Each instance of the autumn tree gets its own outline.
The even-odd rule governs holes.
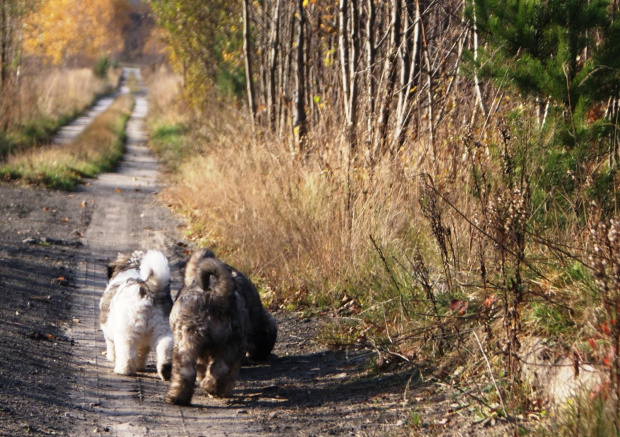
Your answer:
[[[36,6],[36,0],[3,0],[0,4],[0,127],[6,129],[10,116],[10,112],[8,108],[15,100],[15,95],[18,91],[20,86],[21,68],[23,56],[22,43],[23,37],[24,19]]]
[[[248,113],[255,115],[256,129],[288,141],[292,148],[297,147],[300,129],[306,138],[303,144],[306,153],[322,156],[328,144],[320,138],[343,139],[348,151],[340,156],[349,156],[354,165],[374,165],[384,158],[392,159],[412,145],[411,139],[417,139],[415,146],[422,160],[437,158],[434,149],[435,140],[454,120],[472,119],[472,106],[476,101],[470,79],[458,75],[463,52],[472,44],[470,31],[463,17],[462,1],[405,0],[304,0],[292,2],[277,0],[231,2],[186,0],[169,1],[149,0],[159,24],[165,29],[170,61],[184,74],[186,85],[195,101],[204,101],[207,84],[220,81],[223,70],[240,82],[233,90],[250,103]]]
[[[169,59],[172,65],[183,74],[185,87],[196,105],[200,104],[214,84],[219,82],[223,91],[234,93],[242,93],[245,88],[243,59],[242,10],[241,3],[222,0],[173,0],[148,0],[156,17],[158,25],[164,30],[164,38],[169,50]]]
[[[54,65],[59,65],[76,58],[83,58],[93,60],[103,55],[113,56],[122,52],[124,43],[123,32],[128,24],[130,8],[127,0],[43,0],[40,7],[27,18],[24,45],[26,53],[44,58]]]

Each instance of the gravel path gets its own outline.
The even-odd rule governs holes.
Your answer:
[[[171,248],[176,248],[178,220],[155,199],[161,187],[159,180],[159,166],[154,156],[144,145],[146,138],[141,123],[148,110],[145,92],[137,94],[135,106],[127,128],[127,152],[124,160],[116,173],[103,174],[80,191],[94,206],[92,219],[83,236],[87,251],[80,260],[76,280],[77,291],[74,296],[72,310],[73,324],[66,334],[74,343],[73,353],[79,369],[71,396],[77,408],[74,435],[97,435],[103,432],[112,436],[156,435],[160,436],[195,435],[255,435],[259,431],[246,419],[239,419],[237,409],[223,408],[196,404],[194,408],[184,408],[167,405],[162,401],[168,385],[158,378],[152,361],[148,367],[149,372],[132,378],[114,374],[112,365],[104,357],[105,344],[98,322],[98,302],[106,283],[105,269],[106,261],[114,258],[116,253],[144,249],[158,249],[164,251],[172,261],[180,257]],[[178,271],[172,289],[178,290]],[[125,77],[132,71],[127,69]]]

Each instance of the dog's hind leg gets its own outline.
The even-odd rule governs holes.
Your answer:
[[[235,382],[239,369],[239,363],[234,363],[231,368],[224,360],[218,359],[210,364],[207,369],[207,373],[200,385],[202,390],[214,397],[229,397]]]
[[[138,353],[129,341],[125,340],[115,342],[115,349],[116,361],[114,371],[115,373],[125,375],[133,375],[136,373],[138,358]]]
[[[180,350],[175,343],[173,352],[171,382],[169,389],[165,399],[167,403],[179,405],[190,405],[196,379],[196,351],[189,348],[184,348]]]
[[[170,380],[172,368],[172,361],[173,341],[172,334],[169,332],[154,340],[154,350],[156,351],[157,361],[157,370],[158,374],[163,381],[167,381]]]
[[[200,384],[201,383],[205,377],[206,373],[206,368],[207,370],[206,364],[202,359],[198,358],[196,365],[197,373],[197,380]]]
[[[150,349],[149,345],[141,345],[138,350],[138,352],[136,368],[138,371],[143,371],[146,367],[146,363]]]
[[[114,342],[106,338],[106,357],[108,361],[114,362],[115,360],[115,349]]]

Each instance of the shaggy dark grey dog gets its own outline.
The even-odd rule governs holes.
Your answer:
[[[235,382],[243,358],[247,350],[247,334],[249,326],[249,320],[244,298],[236,291],[237,286],[229,268],[215,257],[193,257],[186,271],[184,287],[180,291],[170,316],[170,323],[174,338],[171,383],[166,398],[167,403],[182,405],[190,405],[196,379],[200,382],[200,386],[205,393],[219,397],[229,396]]]
[[[274,347],[277,337],[277,324],[274,318],[263,306],[258,292],[255,286],[245,275],[229,265],[225,264],[231,275],[236,285],[235,288],[244,300],[248,314],[250,326],[247,335],[247,342],[248,346],[247,355],[252,361],[264,361],[268,359]],[[197,249],[190,258],[186,266],[184,282],[187,286],[195,278],[196,267],[203,259],[215,258],[215,254],[211,250],[205,249]]]

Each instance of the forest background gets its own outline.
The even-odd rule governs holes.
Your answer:
[[[114,84],[114,67],[120,62],[140,63],[149,75],[152,144],[167,164],[172,185],[166,195],[169,203],[189,219],[187,237],[209,247],[254,278],[271,307],[330,317],[321,340],[336,346],[367,346],[377,351],[377,372],[417,361],[435,369],[436,376],[466,390],[486,375],[478,396],[497,416],[512,421],[531,412],[543,417],[566,399],[549,388],[583,382],[586,392],[544,425],[575,435],[620,434],[620,244],[617,219],[620,28],[616,0],[441,0],[321,0],[205,1],[3,0],[0,12],[0,155],[6,159],[45,143],[54,130]],[[559,380],[563,368],[571,368],[571,379]]]

